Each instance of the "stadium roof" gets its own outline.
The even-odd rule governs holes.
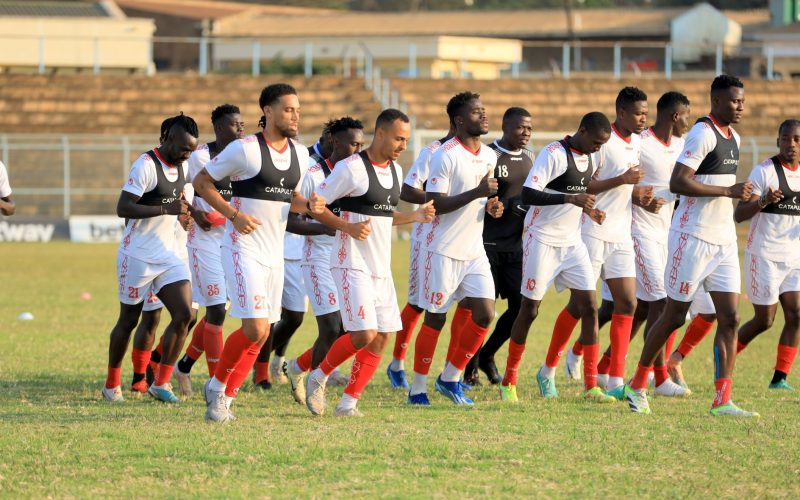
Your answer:
[[[116,17],[107,6],[100,2],[86,2],[74,1],[70,2],[52,1],[6,1],[4,0],[0,2],[0,16],[35,17]]]
[[[277,33],[298,36],[369,36],[392,35],[422,36],[439,35],[501,37],[527,39],[562,39],[568,36],[567,17],[562,9],[538,9],[511,11],[403,12],[381,13],[354,12],[316,13],[276,15],[266,12],[248,12],[217,19],[213,34],[227,36],[269,36]],[[624,9],[577,9],[573,11],[573,28],[576,35],[582,38],[614,37],[619,38],[658,38],[669,37],[669,21],[688,9],[650,9],[628,8]],[[769,12],[765,9],[750,11],[725,11],[726,15],[746,28],[752,25],[761,25],[769,22]]]
[[[251,3],[214,1],[208,0],[116,0],[117,4],[122,8],[134,9],[155,14],[160,14],[195,19],[208,19],[215,20],[229,16],[244,14],[246,18],[254,13],[270,16],[280,15],[323,14],[331,15],[337,12],[326,9],[319,9],[287,6],[281,5],[260,5]]]

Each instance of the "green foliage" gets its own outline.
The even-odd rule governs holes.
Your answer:
[[[742,407],[759,411],[764,418],[756,421],[714,419],[707,414],[713,391],[712,339],[706,339],[684,363],[684,372],[695,394],[686,400],[652,399],[653,415],[632,415],[623,403],[599,406],[582,402],[580,384],[566,382],[560,367],[556,378],[562,398],[546,402],[536,394],[534,372],[544,358],[553,322],[567,296],[549,293],[530,334],[519,375],[519,406],[502,405],[494,387],[481,386],[470,394],[477,401],[474,409],[455,408],[430,388],[431,408],[408,408],[403,392],[390,389],[384,373],[390,358],[390,346],[360,404],[365,419],[312,418],[304,407],[293,402],[286,385],[262,394],[247,382],[232,408],[239,420],[222,427],[203,423],[205,406],[198,392],[207,376],[203,357],[193,371],[195,396],[175,407],[128,395],[122,405],[107,404],[99,396],[105,373],[109,331],[116,319],[115,245],[41,244],[0,244],[1,277],[6,286],[0,304],[0,492],[6,498],[79,497],[151,498],[216,497],[449,497],[539,497],[796,498],[800,497],[799,393],[767,391],[781,319],[738,358],[733,396]],[[398,242],[392,252],[398,297],[405,297],[408,242]],[[316,333],[313,317],[309,314],[289,346],[288,357],[296,356],[311,343]],[[434,377],[443,366],[449,328],[444,329],[431,373]],[[634,340],[627,366],[630,375],[642,343]],[[123,362],[123,381],[130,380],[130,356]],[[33,312],[34,321],[16,321],[21,311]],[[743,300],[742,320],[749,319],[753,309]],[[225,332],[238,328],[238,320],[227,318]],[[329,402],[334,405],[342,389],[330,390]],[[502,371],[505,363],[505,348],[496,357]],[[84,290],[93,293],[91,302],[78,299]],[[605,347],[608,337],[606,328],[601,335]],[[413,343],[406,366],[413,360]]]

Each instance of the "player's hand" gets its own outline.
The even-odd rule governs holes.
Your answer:
[[[626,172],[622,174],[622,180],[624,184],[638,184],[642,180],[644,176],[644,172],[640,168],[638,164],[629,168]]]
[[[178,220],[182,227],[185,231],[189,231],[195,222],[191,214],[187,214],[178,216]]]
[[[752,182],[749,180],[743,183],[739,183],[735,184],[728,189],[728,197],[745,201],[749,200],[752,194],[753,188]]]
[[[355,223],[348,223],[345,232],[355,239],[358,240],[364,240],[368,237],[371,232],[370,223],[370,219],[361,222]]]
[[[326,205],[326,199],[315,192],[312,192],[308,200],[308,205],[311,214],[319,214],[323,213]]]
[[[175,215],[177,216],[189,214],[190,212],[190,205],[181,197],[163,206],[163,210],[164,214]]]
[[[593,208],[589,209],[584,209],[584,213],[590,217],[593,221],[599,225],[602,225],[606,217],[606,213],[598,209]]]
[[[492,217],[496,219],[502,217],[504,210],[504,206],[497,196],[491,198],[487,201],[486,210]]]
[[[765,199],[767,204],[771,204],[780,201],[783,197],[783,193],[779,190],[774,190],[770,187],[767,192]]]
[[[415,221],[424,223],[431,222],[436,213],[435,209],[433,205],[433,199],[423,204],[415,210]]]
[[[262,223],[258,219],[240,211],[237,213],[232,222],[235,229],[241,234],[246,235],[251,233],[256,230]]]
[[[491,169],[483,178],[480,183],[477,189],[480,196],[478,197],[488,197],[492,196],[496,194],[498,190],[498,182],[496,178],[489,176],[494,172]]]
[[[204,231],[208,231],[212,228],[212,223],[207,217],[207,212],[198,209],[192,210],[192,217],[199,227]]]
[[[595,195],[583,193],[583,194],[572,195],[568,195],[566,199],[568,202],[577,206],[588,210],[593,208],[595,203],[596,199]]]
[[[642,206],[643,209],[647,211],[652,213],[657,214],[661,208],[666,202],[666,199],[658,197],[651,200],[651,202],[647,205]]]
[[[642,207],[646,207],[651,204],[654,198],[654,190],[653,186],[644,186],[634,190],[634,196],[637,200],[637,204]]]

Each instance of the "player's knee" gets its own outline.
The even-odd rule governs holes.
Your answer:
[[[758,315],[753,318],[754,326],[758,332],[763,332],[769,329],[773,324],[774,320],[774,316],[766,314],[764,315]],[[786,320],[788,324],[789,318],[787,313]]]
[[[122,330],[126,332],[132,332],[137,326],[137,322],[138,318],[136,316],[128,315],[122,315],[118,320],[117,325],[118,329]]]
[[[593,300],[589,300],[581,303],[576,304],[577,313],[581,319],[597,319],[599,312],[596,302]]]
[[[424,320],[424,324],[435,330],[439,331],[444,327],[446,320],[446,314],[440,313],[433,313],[427,310]]]
[[[630,316],[634,315],[637,305],[637,301],[635,297],[625,297],[614,301],[613,308],[614,315],[615,314]]]
[[[189,305],[181,305],[174,310],[169,312],[172,317],[172,321],[178,331],[187,331],[190,324],[192,320],[192,311]]]
[[[796,329],[800,328],[800,309],[784,309],[784,317],[786,326],[792,329]]]
[[[224,303],[211,306],[207,307],[206,312],[206,322],[213,325],[222,325],[224,321],[226,314],[225,307]]]
[[[484,307],[477,307],[473,309],[472,319],[474,323],[483,328],[487,328],[491,323],[494,318],[494,310],[490,308]]]
[[[737,329],[740,321],[740,317],[738,311],[734,311],[730,312],[722,313],[717,312],[717,318],[719,326],[719,329],[730,329],[734,330]]]
[[[290,311],[286,310],[283,316],[282,320],[286,322],[287,326],[293,331],[299,328],[303,321],[304,313],[295,311]]]
[[[529,300],[525,300],[521,302],[519,309],[518,317],[523,320],[527,324],[531,324],[538,317],[539,309],[538,305],[536,302]]]

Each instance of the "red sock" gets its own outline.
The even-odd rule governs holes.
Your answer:
[[[296,363],[301,370],[305,372],[311,370],[312,358],[312,349],[314,348],[309,348],[296,359]]]
[[[748,344],[744,344],[737,340],[737,348],[736,353],[737,355],[746,348]]]
[[[728,378],[719,378],[715,380],[716,392],[715,398],[712,406],[716,407],[729,402],[731,399],[732,379]]]
[[[414,372],[423,375],[429,374],[433,356],[434,355],[440,332],[423,323],[415,342],[414,361]]]
[[[360,350],[353,345],[352,338],[352,334],[348,333],[339,337],[334,343],[323,361],[320,363],[319,368],[327,375],[333,372],[335,368],[343,363]]]
[[[188,347],[185,354],[190,358],[196,361],[204,353],[204,329],[206,325],[206,321],[203,317],[196,325],[192,333],[192,336]]]
[[[257,384],[263,381],[269,381],[269,362],[261,362],[255,361],[255,383]]]
[[[516,385],[517,377],[517,371],[521,361],[525,348],[525,344],[519,344],[512,340],[509,340],[509,352],[507,360],[507,364],[504,378],[502,382],[504,386]]]
[[[204,337],[203,344],[204,344],[206,360],[210,378],[214,375],[215,371],[223,350],[223,339],[222,326],[218,325],[214,325],[206,323],[204,327],[203,336]]]
[[[624,378],[625,370],[625,365],[629,348],[631,330],[634,316],[630,315],[612,314],[610,328],[611,350],[611,363],[609,369],[609,376]]]
[[[600,374],[608,375],[609,373],[611,358],[606,352],[604,352],[597,366],[597,373]],[[582,348],[583,350],[583,345]]]
[[[157,371],[155,377],[154,385],[161,386],[169,382],[174,368],[174,364],[169,364],[159,363]]]
[[[134,348],[132,350],[132,355],[133,373],[141,375],[145,374],[147,366],[150,360],[151,352],[148,350],[141,350]]]
[[[673,351],[674,342],[677,334],[677,330],[671,333],[666,342],[664,355],[665,357],[665,361],[669,359],[669,357]]]
[[[565,308],[560,313],[555,322],[551,339],[546,358],[546,365],[552,368],[556,367],[573,331],[579,320],[570,315]],[[585,348],[581,345],[581,356]],[[596,358],[594,370],[596,370]]]
[[[262,347],[264,342],[259,343],[254,343],[246,349],[233,371],[230,375],[226,385],[225,395],[229,397],[236,397],[241,386],[251,372]]]
[[[578,356],[582,356],[584,351],[584,347],[582,343],[578,340],[576,340],[576,341],[573,345],[572,350],[574,355]]]
[[[597,368],[599,353],[599,344],[583,345],[584,358],[583,363],[584,381],[585,389],[588,390],[597,386]]]
[[[651,366],[644,366],[639,363],[636,370],[635,374],[631,382],[631,388],[637,390],[642,389],[646,389],[648,384],[648,378],[649,372],[654,368]]]
[[[249,339],[243,332],[244,331],[240,328],[230,334],[226,341],[216,368],[214,376],[220,383],[227,384],[231,375],[248,349],[257,344]]]
[[[666,364],[659,366],[655,366],[654,369],[655,380],[656,386],[660,386],[663,383],[668,379],[668,373]]]
[[[105,385],[106,389],[111,389],[117,387],[121,385],[121,368],[108,367],[107,372],[107,379]]]
[[[776,364],[774,369],[782,372],[788,375],[790,372],[799,347],[794,347],[782,344],[778,344],[777,351],[777,357]]]
[[[401,313],[402,329],[396,334],[393,352],[393,359],[405,360],[406,354],[410,340],[423,313],[415,309],[409,304],[406,305]]]
[[[457,349],[460,342],[460,336],[466,326],[470,321],[472,317],[472,310],[467,308],[457,307],[451,323],[451,335],[446,358],[447,361],[451,361],[454,354]]]
[[[461,371],[463,371],[470,360],[480,348],[486,335],[488,334],[488,327],[481,327],[471,320],[471,315],[466,325],[461,330],[458,340],[459,342],[449,360],[452,365]]]
[[[160,361],[162,354],[162,347],[163,335],[159,339],[154,350],[157,354],[157,357]],[[151,369],[155,375],[156,372],[157,374],[159,361],[152,360],[152,354],[149,362]]]
[[[677,349],[677,351],[685,358],[705,337],[711,330],[713,328],[714,322],[708,322],[699,315],[697,315],[692,320],[684,335],[682,340]]]
[[[362,393],[368,384],[375,372],[380,362],[381,356],[373,353],[365,349],[361,349],[356,355],[351,370],[351,376],[344,392],[356,399],[360,398]]]

